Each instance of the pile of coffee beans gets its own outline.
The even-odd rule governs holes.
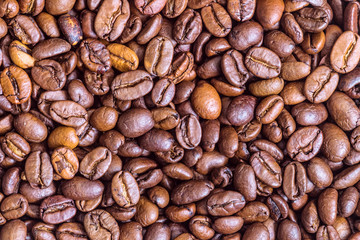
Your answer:
[[[284,240],[360,240],[360,40],[359,36],[360,2],[353,0],[0,0],[0,240]]]

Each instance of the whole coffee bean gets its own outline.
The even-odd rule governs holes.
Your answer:
[[[287,57],[292,53],[295,48],[295,44],[292,39],[282,32],[277,30],[274,30],[267,33],[264,38],[264,45],[273,51],[280,57]]]
[[[108,131],[114,128],[117,122],[118,118],[118,113],[115,109],[111,107],[104,106],[95,110],[92,114],[90,118],[90,122],[92,126],[93,126],[100,131]]]
[[[256,186],[255,173],[252,167],[249,165],[242,163],[238,165],[237,165],[235,170],[234,173],[234,185],[235,189],[241,193],[244,197],[246,201],[252,201],[256,199]]]
[[[349,140],[344,131],[342,131],[339,127],[334,124],[330,123],[326,123],[320,127],[323,133],[324,137],[324,142],[321,150],[325,157],[329,160],[334,162],[338,162],[343,160],[348,154],[350,151],[350,144]]]
[[[130,110],[129,110],[120,115],[117,126],[119,130],[124,136],[129,137],[138,137],[144,134],[149,131],[153,127],[155,123],[150,111],[145,109],[139,108],[135,108]]]
[[[35,66],[32,68],[31,73],[32,77],[37,84],[42,88],[46,90],[50,90],[52,91],[56,90],[60,90],[64,87],[66,80],[66,78],[64,70],[61,65],[57,62],[53,60],[41,60],[43,61],[36,62]]]
[[[299,80],[306,77],[310,74],[311,70],[311,67],[305,63],[304,63],[300,61],[291,61],[289,62],[284,62],[282,63],[281,76],[284,80],[290,81],[294,81]]]
[[[261,239],[268,240],[270,239],[269,232],[265,225],[261,223],[254,223],[248,227],[241,239],[245,240],[256,239]]]
[[[267,97],[260,102],[257,107],[255,111],[255,115],[258,120],[263,124],[267,124],[273,122],[280,114],[284,106],[283,98],[277,95],[273,95],[268,97]]]
[[[55,195],[45,199],[41,204],[40,207],[40,215],[42,220],[47,223],[52,224],[56,224],[64,222],[72,218],[76,213],[76,209],[73,200],[63,197],[65,196],[59,195]]]
[[[202,8],[201,11],[201,16],[203,20],[205,26],[210,33],[217,37],[224,37],[228,35],[232,27],[232,24],[231,19],[229,15],[226,11],[220,4],[216,3],[213,3],[208,6]]]
[[[178,205],[186,204],[194,202],[200,200],[204,198],[214,189],[214,185],[209,181],[199,180],[192,180],[185,182],[176,186],[173,190],[171,194],[171,198],[172,202]]]
[[[309,101],[316,103],[324,102],[328,100],[335,90],[339,80],[339,75],[331,70],[329,67],[324,66],[320,66],[313,71],[307,78],[305,82],[304,90],[304,94]]]
[[[142,14],[147,15],[153,15],[159,13],[165,6],[167,1],[163,0],[157,0],[150,2],[145,1],[141,0],[138,0],[134,2],[136,7]]]
[[[315,203],[313,199],[312,201],[309,202],[304,208],[301,215],[301,220],[302,224],[307,232],[310,233],[316,233],[320,224],[320,220],[318,215],[318,211]]]
[[[157,218],[158,220],[159,212],[157,206],[145,197],[141,196],[139,201],[136,206],[137,210],[136,214],[135,215],[135,220],[140,223],[143,227],[146,227],[156,222]]]
[[[108,169],[111,163],[112,159],[112,155],[111,153],[107,148],[103,147],[100,147],[96,148],[90,152],[84,157],[80,163],[79,172],[84,176],[90,179],[91,180],[96,180],[103,176]]]
[[[275,159],[268,153],[264,151],[259,151],[251,156],[250,161],[251,165],[253,168],[257,177],[262,181],[272,187],[277,188],[281,186],[282,181],[281,170],[280,166],[276,163]]]
[[[52,38],[56,38],[60,37],[60,31],[56,20],[54,16],[49,14],[45,12],[41,12],[36,18],[36,21],[41,30],[43,31],[45,35]]]
[[[3,239],[16,240],[25,240],[27,231],[25,223],[22,221],[17,219],[8,222],[3,226],[0,233],[0,237]],[[16,229],[16,231],[13,230]]]
[[[186,115],[181,119],[179,124],[176,128],[176,135],[177,139],[181,146],[185,148],[186,149],[192,149],[199,145],[199,144],[201,140],[201,128],[200,123],[197,118],[193,115]]]
[[[104,190],[104,185],[99,181],[92,181],[82,177],[76,176],[75,177],[68,181],[64,182],[63,183],[61,187],[64,196],[74,200],[93,200],[101,196]]]
[[[18,15],[10,21],[9,26],[11,26],[13,30],[14,35],[24,44],[28,45],[31,44],[33,45],[39,42],[41,37],[41,33],[39,28],[33,18],[30,17],[25,15]]]
[[[340,35],[333,46],[330,56],[331,65],[335,71],[343,74],[352,71],[356,66],[359,60],[358,56],[360,53],[360,46],[357,40],[359,37],[357,34],[350,31],[346,31]]]
[[[130,9],[129,4],[127,0],[119,0],[115,1],[107,0],[103,1],[96,16],[94,23],[94,28],[97,35],[101,38],[109,41],[113,41],[119,37],[123,31],[126,23],[130,16]]]
[[[330,186],[332,182],[333,178],[333,174],[330,168],[326,163],[325,161],[320,158],[316,157],[312,159],[309,162],[307,169],[307,176],[309,177],[310,181],[314,183],[318,188],[322,188]]]
[[[178,17],[174,24],[173,33],[174,39],[177,43],[182,44],[190,44],[195,42],[202,30],[202,22],[200,14],[198,12],[188,8]],[[170,2],[168,1],[168,5],[170,6]],[[174,1],[175,5],[178,1]]]
[[[189,227],[190,231],[194,234],[194,236],[200,239],[210,239],[214,236],[215,232],[211,227],[211,219],[205,216],[202,216],[198,215],[200,216],[195,216],[191,219],[189,223]]]
[[[141,70],[135,70],[133,71],[125,72],[115,77],[115,78],[111,85],[111,89],[113,93],[114,97],[120,100],[133,100],[143,96],[150,92],[153,86],[153,81],[149,73],[145,71]]]
[[[120,37],[119,36],[120,42],[120,43],[124,44],[131,41],[133,39],[138,35],[142,28],[142,24],[141,19],[140,17],[134,14],[135,15],[130,15],[130,17],[127,22],[127,23]],[[84,16],[85,18],[85,15]]]
[[[305,127],[298,130],[289,138],[286,148],[290,157],[295,160],[302,162],[310,160],[312,158],[319,152],[324,140],[324,136],[322,132],[318,127],[314,126],[308,126],[310,127]]]
[[[282,187],[285,194],[290,200],[295,200],[300,198],[304,195],[307,190],[307,178],[306,171],[304,167],[301,163],[295,162],[293,162],[288,164],[285,168],[283,178],[283,183],[284,183]]]
[[[334,180],[332,185],[335,189],[339,190],[340,189],[345,189],[345,188],[353,186],[355,183],[359,181],[360,177],[358,172],[360,171],[360,164],[356,164],[343,170],[337,174],[335,175]]]
[[[81,105],[85,108],[90,108],[94,103],[94,97],[86,88],[82,81],[77,79],[78,80],[73,80],[69,83],[68,88],[68,92],[71,99],[72,100],[77,103]]]
[[[16,219],[21,217],[24,216],[27,211],[28,207],[28,202],[26,198],[23,195],[19,194],[12,194],[4,199],[1,203],[0,209],[3,216],[8,220]]]
[[[256,14],[257,17],[262,26],[267,30],[276,29],[279,25],[280,20],[285,7],[284,2],[279,0],[265,1],[262,0],[257,3]]]
[[[249,74],[244,64],[243,57],[241,53],[235,50],[230,50],[224,54],[221,61],[221,67],[224,74],[229,83],[233,85],[238,87],[242,87],[247,81],[249,78]]]
[[[336,189],[332,188],[326,188],[319,196],[317,205],[318,207],[319,216],[322,222],[329,225],[335,224],[334,223],[336,219],[337,213],[338,193]]]
[[[198,83],[191,96],[191,102],[194,109],[199,116],[205,119],[215,119],[219,117],[221,110],[221,106],[220,97],[217,92],[216,89],[209,84],[203,81]]]
[[[62,39],[58,38],[51,38],[41,42],[34,47],[32,52],[33,54],[32,55],[35,59],[40,60],[47,58],[56,56],[67,52],[71,50],[71,45],[66,41]],[[47,50],[45,52],[44,48],[45,49]]]
[[[261,80],[249,83],[249,90],[251,94],[257,97],[264,97],[278,94],[283,90],[284,86],[284,80],[281,78],[278,77],[267,80]]]
[[[262,26],[258,23],[254,21],[246,21],[237,25],[233,28],[232,29],[229,35],[229,42],[231,46],[237,50],[242,51],[257,44],[261,42],[263,35],[263,30]]]
[[[55,128],[50,134],[48,138],[48,146],[53,149],[59,147],[64,146],[73,149],[78,145],[79,141],[79,139],[74,128],[70,127],[61,126],[56,128]]]
[[[135,205],[139,202],[140,196],[139,188],[137,183],[135,179],[130,172],[125,171],[121,171],[114,175],[114,176],[112,180],[111,187],[111,191],[114,199],[119,206],[127,208]]]
[[[150,74],[162,77],[166,75],[169,72],[173,55],[173,46],[169,39],[165,37],[154,37],[149,43],[146,49],[144,60],[144,64],[145,68]]]
[[[20,173],[21,169],[17,167],[13,167],[9,169],[3,175],[1,184],[2,184],[3,193],[6,195],[10,195],[18,192],[19,188],[20,178]]]
[[[83,33],[81,28],[80,23],[76,17],[69,15],[71,14],[66,14],[61,16],[60,16],[58,20],[59,26],[62,32],[69,43],[74,46],[78,44],[83,38]]]
[[[317,125],[318,125],[324,122],[328,117],[328,113],[326,107],[322,104],[313,104],[305,102],[298,104],[293,107],[291,112],[297,123],[304,126]]]
[[[277,234],[277,239],[282,240],[288,239],[290,238],[296,240],[294,239],[298,239],[298,240],[302,239],[301,236],[300,228],[297,224],[290,220],[286,219],[279,224]]]
[[[296,20],[293,14],[289,13],[284,13],[281,20],[281,25],[284,30],[285,33],[297,44],[299,44],[303,42],[304,38],[304,34],[302,29],[299,24]]]
[[[233,19],[237,21],[244,22],[251,19],[253,16],[255,12],[256,2],[253,0],[248,1],[240,0],[231,0],[227,2],[227,10],[229,14],[232,18]]]
[[[267,79],[276,77],[280,74],[281,68],[281,64],[279,56],[277,56],[274,52],[269,49],[262,47],[254,47],[249,50],[246,55],[245,60],[245,64],[251,73],[258,77]]]
[[[32,187],[28,182],[23,182],[20,186],[19,192],[27,199],[29,203],[38,203],[42,200],[55,194],[56,192],[56,187],[53,182],[48,186],[50,187],[45,187],[41,188],[36,186]]]
[[[17,40],[15,40],[10,44],[9,49],[9,54],[12,61],[18,66],[25,69],[25,68],[29,68],[34,66],[35,64],[35,60],[31,55],[31,49],[24,44]]]
[[[87,122],[88,118],[88,116],[87,112],[84,107],[77,103],[72,101],[55,101],[57,102],[53,102],[50,106],[50,114],[53,119],[54,120],[66,126],[73,127],[78,127],[82,125]]]
[[[19,133],[28,141],[31,142],[41,142],[45,140],[48,134],[48,132],[45,124],[39,119],[30,113],[23,113],[19,115],[14,119],[14,127],[17,131]]]
[[[4,137],[0,138],[1,143],[1,147],[5,154],[17,161],[23,161],[31,151],[29,143],[22,137],[18,134],[14,132],[8,132]]]
[[[108,45],[107,48],[109,50],[110,54],[111,65],[121,72],[126,72],[131,70],[135,70],[138,68],[139,60],[135,52],[129,48],[124,45],[114,43]]]
[[[91,71],[103,74],[104,73],[109,70],[111,66],[110,55],[109,51],[104,44],[99,41],[95,39],[86,39],[81,42],[81,43],[78,50],[80,55],[80,58],[83,64]]]
[[[72,239],[77,238],[80,240],[84,240],[87,239],[87,235],[84,228],[82,224],[74,222],[70,222],[68,223],[64,223],[59,226],[56,230],[56,237],[60,240]]]
[[[287,217],[288,215],[289,207],[287,203],[281,196],[274,194],[270,196],[267,199],[266,203],[269,208],[270,212],[270,216],[276,221],[280,220],[278,219],[283,219]]]
[[[40,187],[44,188],[49,187],[52,182],[53,178],[53,169],[51,163],[49,154],[45,152],[35,151],[36,152],[32,152],[26,160],[25,165],[25,173],[27,181],[29,182],[31,186],[36,187]]]
[[[208,198],[207,203],[207,209],[209,213],[213,216],[229,216],[241,210],[245,205],[245,199],[240,193],[233,191],[222,191],[224,192],[219,192],[212,195]]]
[[[338,211],[340,216],[346,217],[351,216],[355,211],[358,204],[359,198],[359,194],[358,190],[354,187],[349,187],[343,192],[339,198],[338,207]]]
[[[328,25],[330,21],[330,17],[329,15],[324,8],[320,7],[315,7],[313,8],[307,7],[302,9],[294,16],[299,24],[304,30],[308,32],[315,33],[319,32],[325,29]]]
[[[331,97],[329,99],[327,103],[327,107],[331,117],[332,117],[338,126],[345,131],[349,131],[352,130],[357,127],[360,113],[360,111],[357,107],[353,100],[345,94],[344,93],[335,91]]]
[[[120,235],[119,226],[115,219],[106,211],[101,209],[96,209],[86,214],[84,218],[84,227],[87,234],[90,238],[91,239],[97,240],[104,239],[109,239],[114,240],[119,239]]]
[[[55,237],[54,231],[55,233],[55,226],[52,224],[48,224],[40,222],[37,222],[32,228],[32,234],[33,234],[35,238],[42,239],[49,239],[53,240],[57,239]]]
[[[31,80],[26,72],[22,69],[16,66],[12,66],[5,68],[2,72],[0,76],[0,87],[2,88],[3,94],[10,103],[17,104],[21,104],[26,102],[30,97],[32,90]]]
[[[60,175],[62,178],[67,179],[72,179],[78,171],[79,165],[78,159],[74,151],[67,147],[59,147],[54,150],[54,151],[51,156],[51,159],[53,167],[56,173]]]

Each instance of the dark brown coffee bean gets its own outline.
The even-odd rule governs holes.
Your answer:
[[[324,136],[322,132],[318,127],[314,126],[308,126],[310,127],[305,127],[296,131],[289,139],[286,147],[289,155],[293,159],[302,162],[310,160],[312,158],[319,152],[324,140]]]
[[[119,37],[123,31],[126,23],[130,16],[130,9],[129,4],[127,0],[119,0],[115,1],[109,0],[105,0],[107,1],[103,1],[96,16],[94,23],[94,29],[96,33],[100,38],[105,39],[109,41],[113,41]]]
[[[136,71],[131,71],[123,73],[117,76],[114,80],[111,85],[111,89],[113,93],[114,97],[120,100],[133,100],[143,96],[150,92],[153,86],[153,81],[149,73],[142,70],[134,70]]]
[[[91,239],[97,240],[104,239],[110,239],[112,240],[119,239],[120,234],[119,227],[118,223],[116,221],[107,211],[99,209],[96,209],[86,214],[84,218],[84,227],[87,234],[90,238]]]
[[[45,152],[35,151],[36,152],[32,152],[26,160],[25,165],[25,173],[27,181],[29,182],[32,187],[39,187],[44,188],[49,187],[52,182],[53,178],[53,169],[51,163],[49,154]]]
[[[213,3],[208,6],[202,8],[201,11],[201,15],[205,26],[210,33],[217,37],[224,37],[228,35],[232,27],[232,24],[231,19],[229,15],[226,11],[220,4],[216,3]]]
[[[267,79],[271,78],[276,77],[280,74],[281,67],[281,63],[279,57],[272,51],[266,48],[262,47],[254,47],[248,51],[246,56],[245,59],[245,64],[246,66],[254,75],[258,77]]]
[[[126,171],[121,171],[114,175],[114,176],[112,180],[111,187],[112,194],[114,199],[119,206],[121,207],[125,207],[125,208],[133,206],[137,204],[140,198],[140,194],[138,185],[135,179],[132,175],[132,174]]]

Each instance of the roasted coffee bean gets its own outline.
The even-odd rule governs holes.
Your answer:
[[[32,90],[31,80],[26,72],[22,69],[16,66],[11,66],[4,69],[0,76],[0,87],[2,88],[3,94],[10,103],[17,104],[21,104],[26,102],[30,97]]]
[[[269,49],[262,47],[254,47],[249,50],[246,55],[245,60],[245,64],[251,73],[258,77],[267,79],[276,77],[280,74],[281,68],[281,64],[279,56],[277,56],[274,52]]]
[[[342,74],[350,72],[355,68],[358,62],[358,56],[360,52],[360,45],[358,44],[358,40],[359,36],[357,34],[350,31],[346,31],[340,35],[333,46],[330,56],[331,67],[332,66],[334,70]]]
[[[24,44],[29,45],[29,44],[33,45],[39,42],[41,37],[41,33],[39,28],[33,18],[30,17],[25,15],[18,15],[14,18],[13,18],[9,24],[12,28],[14,35]]]
[[[67,147],[59,147],[54,150],[54,151],[51,156],[52,165],[53,165],[55,172],[65,179],[72,179],[77,172],[78,172],[79,164],[78,159],[74,151]]]
[[[91,71],[103,74],[104,73],[109,70],[111,66],[110,55],[109,51],[104,44],[99,41],[95,39],[87,39],[82,41],[78,49],[82,63]]]
[[[111,189],[113,197],[117,204],[121,207],[126,207],[124,208],[130,207],[135,205],[139,202],[140,196],[139,188],[137,183],[135,179],[130,172],[124,171],[120,171],[112,178]]]
[[[58,21],[61,32],[63,33],[67,41],[73,46],[77,45],[83,38],[83,33],[80,24],[79,20],[75,17],[70,15],[71,14],[66,14],[59,17]]]
[[[51,164],[51,160],[49,154],[45,152],[35,151],[36,152],[32,152],[26,160],[25,165],[25,173],[27,181],[29,182],[31,186],[44,188],[49,187],[52,182],[53,178],[53,169]]]
[[[217,37],[224,37],[228,35],[232,27],[232,22],[230,16],[226,11],[220,4],[216,3],[213,3],[208,6],[202,8],[201,11],[201,16],[203,20],[205,26],[210,33]]]
[[[96,209],[86,214],[84,218],[84,227],[86,232],[90,238],[91,239],[97,240],[104,239],[119,239],[120,234],[119,229],[118,223],[116,221],[107,211],[99,209]]]
[[[68,101],[64,100],[66,101],[59,101],[53,102],[50,106],[50,114],[53,119],[53,120],[66,126],[73,127],[79,127],[88,121],[88,114],[84,107],[77,103],[72,101]]]
[[[35,66],[32,68],[31,73],[33,80],[42,88],[46,90],[54,91],[57,90],[61,90],[64,86],[66,82],[66,76],[64,70],[61,65],[57,62],[53,60],[41,60],[43,61],[36,62]]]
[[[73,200],[63,197],[65,196],[59,195],[55,195],[45,199],[41,204],[40,207],[40,216],[43,221],[50,224],[56,224],[64,222],[72,218],[76,213],[76,208],[74,203]]]
[[[153,86],[153,81],[149,73],[142,70],[136,70],[120,74],[120,75],[116,76],[111,85],[111,89],[113,93],[114,97],[120,100],[134,100],[145,95],[150,92]]]
[[[251,156],[250,161],[251,165],[253,168],[257,177],[262,181],[272,187],[277,188],[281,186],[282,180],[281,168],[280,167],[277,163],[275,159],[267,152],[263,151],[259,151]]]
[[[130,9],[129,4],[127,0],[119,0],[115,1],[109,0],[105,0],[107,1],[103,1],[96,16],[94,23],[94,29],[97,35],[101,38],[109,41],[113,41],[119,37],[123,31],[126,23],[130,16]]]
[[[18,66],[25,69],[28,68],[33,67],[35,64],[35,60],[31,55],[31,49],[24,44],[17,40],[15,40],[10,44],[9,49],[9,54],[12,61]]]
[[[312,158],[319,152],[324,140],[324,136],[322,132],[318,127],[314,126],[308,126],[310,127],[305,127],[296,131],[289,139],[286,148],[290,157],[295,160],[302,162],[310,160]]]
[[[27,156],[30,153],[31,149],[29,143],[22,137],[18,134],[14,132],[8,132],[4,137],[0,138],[1,142],[1,147],[5,154],[17,161],[23,161]]]

